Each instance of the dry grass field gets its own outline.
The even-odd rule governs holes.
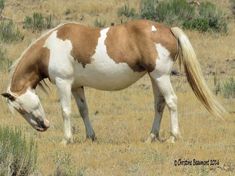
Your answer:
[[[150,81],[147,75],[133,85],[124,90],[112,92],[101,91],[89,88],[85,88],[89,108],[90,118],[97,136],[97,142],[85,141],[85,131],[83,123],[73,100],[73,105],[72,121],[75,143],[66,146],[60,145],[63,135],[63,126],[61,112],[55,87],[51,83],[49,96],[37,89],[47,116],[51,123],[51,127],[44,134],[34,131],[18,113],[11,114],[4,99],[0,97],[0,126],[19,127],[27,137],[33,136],[38,144],[38,175],[54,175],[59,174],[59,170],[67,170],[68,175],[106,175],[113,175],[117,176],[128,175],[148,176],[155,175],[235,175],[235,99],[231,98],[227,99],[220,95],[217,98],[229,113],[223,120],[211,116],[197,100],[188,85],[182,70],[181,75],[172,77],[172,82],[178,97],[179,121],[183,139],[174,144],[156,142],[148,145],[144,143],[150,131],[154,115],[152,90]],[[56,22],[75,21],[92,26],[97,18],[105,20],[106,24],[120,23],[120,19],[117,15],[117,9],[128,1],[124,0],[101,0],[97,1],[69,0],[25,0],[19,1],[7,0],[3,14],[20,23],[19,27],[24,35],[24,41],[0,45],[7,50],[7,56],[13,60],[17,58],[28,44],[38,37],[41,33],[23,29],[21,23],[26,15],[31,15],[34,11],[52,15]],[[235,78],[235,23],[229,8],[229,0],[216,0],[212,1],[222,8],[229,15],[229,31],[227,35],[208,33],[201,33],[193,31],[186,31],[196,51],[206,79],[211,89],[214,89],[213,78],[213,73],[217,73],[217,79],[221,81],[226,80],[231,77]],[[219,161],[219,165],[213,166],[175,166],[174,161],[179,159],[186,160],[214,160]],[[170,121],[169,114],[166,107],[164,114],[160,134],[163,139],[169,137]],[[0,72],[0,92],[6,91],[9,80],[9,72]],[[138,0],[129,1],[131,7],[138,8]],[[71,13],[65,15],[69,8]]]

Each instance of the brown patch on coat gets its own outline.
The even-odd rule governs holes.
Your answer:
[[[68,23],[59,28],[57,32],[57,37],[63,40],[69,40],[72,42],[73,50],[72,48],[71,54],[74,58],[75,59],[85,67],[85,65],[91,63],[91,56],[95,54],[95,50],[98,42],[98,39],[100,35],[100,29],[83,26],[79,24],[72,23]]]
[[[172,59],[175,61],[176,57],[175,57],[178,52],[178,44],[177,39],[176,39],[171,31],[171,29],[167,27],[162,24],[158,23],[152,23],[157,30],[158,31],[152,32],[152,33],[151,37],[154,42],[155,43],[159,43],[165,47],[170,53]]]
[[[155,68],[156,61],[158,53],[155,47],[156,43],[160,43],[170,51],[172,58],[174,58],[177,51],[177,45],[176,40],[172,33],[170,29],[160,24],[145,20],[135,20],[124,24],[115,26],[110,28],[107,34],[107,37],[105,41],[106,46],[108,55],[117,63],[127,63],[133,71],[140,72],[147,70],[149,72],[153,71]],[[157,31],[152,32],[152,28],[153,24],[157,29]]]
[[[48,72],[49,56],[50,53],[48,48],[43,47],[43,46],[46,40],[51,33],[50,31],[50,33],[44,36],[37,41],[31,46],[27,49],[27,51],[20,57],[22,57],[19,62],[15,69],[12,77],[10,90],[15,93],[19,95],[20,95],[26,91],[28,87],[35,88],[39,82],[45,78],[48,78],[49,76]]]

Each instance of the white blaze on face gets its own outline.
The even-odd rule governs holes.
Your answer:
[[[27,89],[27,91],[23,94],[18,97],[16,101],[19,103],[26,112],[30,113],[37,110],[39,107],[40,102],[38,97],[32,89]]]
[[[19,96],[16,96],[16,99],[13,101],[9,101],[10,105],[20,112],[29,123],[34,127],[36,127],[42,124],[38,124],[39,121],[45,125],[43,126],[49,128],[49,122],[45,117],[45,113],[38,97],[33,89],[29,88],[28,87],[27,91]]]

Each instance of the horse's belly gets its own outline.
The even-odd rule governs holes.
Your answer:
[[[87,64],[84,68],[81,64],[77,63],[75,65],[75,74],[74,87],[79,86],[86,86],[98,89],[105,90],[117,90],[125,88],[129,86],[135,82],[143,76],[146,72],[134,72],[127,64],[123,63],[92,62],[91,64]]]

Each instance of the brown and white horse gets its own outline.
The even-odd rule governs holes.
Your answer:
[[[170,75],[173,64],[178,58],[184,66],[188,81],[195,94],[207,109],[208,111],[217,116],[221,116],[224,111],[221,105],[217,102],[205,83],[194,51],[185,33],[179,27],[169,28],[155,22],[144,20],[135,20],[124,24],[101,29],[88,27],[74,23],[67,23],[59,26],[51,30],[42,36],[27,48],[15,65],[7,93],[1,94],[8,99],[8,103],[18,111],[33,127],[39,131],[45,131],[49,126],[49,122],[46,118],[45,114],[39,99],[35,92],[35,88],[43,79],[47,78],[56,85],[59,93],[64,123],[65,143],[72,142],[72,134],[70,121],[71,107],[71,97],[74,96],[79,110],[85,125],[87,139],[88,138],[95,140],[95,134],[88,116],[88,109],[84,93],[84,86],[92,87],[98,89],[110,91],[123,89],[129,86],[141,78],[144,74],[148,73],[151,79],[153,89],[155,104],[155,115],[150,136],[147,141],[152,141],[159,138],[159,130],[163,112],[165,105],[169,108],[171,116],[171,135],[170,139],[173,143],[180,135],[177,113],[177,98],[173,90],[170,80]]]

